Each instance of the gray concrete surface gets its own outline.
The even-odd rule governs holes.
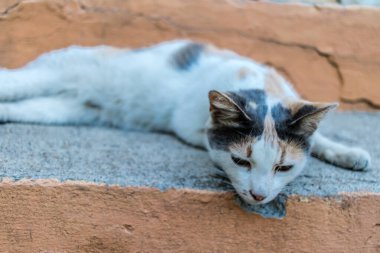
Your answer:
[[[116,129],[89,127],[55,126],[48,126],[13,124],[0,125],[0,177],[8,177],[17,180],[21,179],[54,178],[61,180],[78,180],[126,186],[150,186],[162,189],[187,187],[199,189],[222,190],[218,179],[211,177],[216,171],[206,152],[186,145],[169,135],[153,133],[131,132],[123,132]],[[380,192],[380,113],[337,113],[331,115],[324,123],[322,129],[329,136],[346,144],[364,147],[371,153],[373,160],[372,170],[368,172],[353,172],[332,166],[311,158],[304,173],[287,188],[286,192],[304,195],[318,195],[331,196],[341,192],[358,192],[363,191]]]

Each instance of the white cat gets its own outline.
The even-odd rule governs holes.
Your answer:
[[[366,151],[337,144],[315,132],[319,122],[328,111],[335,108],[338,104],[314,103],[301,100],[290,84],[271,68],[226,50],[220,50],[208,45],[181,40],[162,43],[152,47],[133,50],[101,46],[89,48],[75,46],[45,54],[24,67],[16,70],[0,69],[0,121],[52,124],[86,124],[114,126],[124,129],[141,129],[171,132],[186,142],[207,149],[212,160],[224,170],[239,195],[249,204],[266,203],[274,199],[283,187],[299,175],[310,152],[321,159],[339,166],[355,170],[364,170],[370,165],[370,157]]]

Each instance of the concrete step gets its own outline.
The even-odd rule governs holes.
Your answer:
[[[289,197],[287,204],[287,215],[283,220],[265,219],[256,214],[244,211],[236,204],[233,193],[220,186],[220,181],[210,176],[216,172],[205,151],[189,147],[172,136],[154,133],[126,132],[110,128],[5,124],[0,127],[0,176],[4,178],[0,185],[0,209],[3,224],[0,229],[0,251],[19,252],[234,252],[284,252],[320,252],[377,252],[380,248],[380,146],[377,142],[380,138],[380,113],[361,113],[345,112],[332,114],[323,124],[322,129],[329,137],[350,145],[360,146],[369,150],[373,159],[371,171],[365,172],[354,172],[334,167],[311,158],[305,172],[284,191]]]

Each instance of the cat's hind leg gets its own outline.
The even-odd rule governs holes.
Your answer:
[[[41,67],[26,67],[18,69],[0,69],[0,102],[9,101],[13,101],[25,99],[40,96],[44,96],[56,94],[63,90],[62,83],[58,74],[54,71]]]
[[[91,107],[87,107],[76,100],[71,98],[59,97],[39,97],[35,98],[13,102],[0,103],[0,122],[17,122],[30,123],[53,124],[89,124],[93,123],[97,120],[98,114],[97,108]]]
[[[313,136],[311,150],[312,155],[328,163],[334,164],[334,165],[345,168],[358,171],[368,169],[370,165],[370,155],[364,150],[360,148],[352,147],[348,147],[341,144],[328,139],[319,133],[315,133]]]

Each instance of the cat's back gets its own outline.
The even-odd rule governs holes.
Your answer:
[[[209,90],[232,91],[251,89],[261,89],[266,91],[270,96],[279,98],[297,96],[289,83],[277,73],[274,69],[237,54],[231,51],[217,48],[211,45],[185,40],[176,40],[161,43],[150,47],[129,50],[122,53],[113,55],[111,50],[104,59],[108,62],[107,67],[113,74],[112,87],[110,95],[114,97],[123,96],[119,100],[123,101],[125,108],[133,108],[134,112],[127,117],[125,122],[138,122],[163,130],[168,129],[173,113],[181,107],[193,108],[193,113],[198,115],[196,120],[200,124],[208,118],[208,94]]]
[[[138,49],[118,48],[107,46],[86,47],[74,46],[65,49],[53,51],[41,57],[31,64],[42,64],[49,67],[53,70],[57,69],[61,76],[62,84],[77,89],[78,97],[103,105],[105,122],[118,118],[116,125],[127,125],[127,127],[142,126],[164,130],[168,128],[169,121],[174,111],[184,104],[193,108],[200,118],[199,122],[203,121],[208,115],[208,100],[207,95],[210,90],[229,91],[244,89],[266,89],[275,93],[286,91],[287,83],[274,71],[266,66],[228,50],[219,49],[211,45],[187,40],[173,40]]]

